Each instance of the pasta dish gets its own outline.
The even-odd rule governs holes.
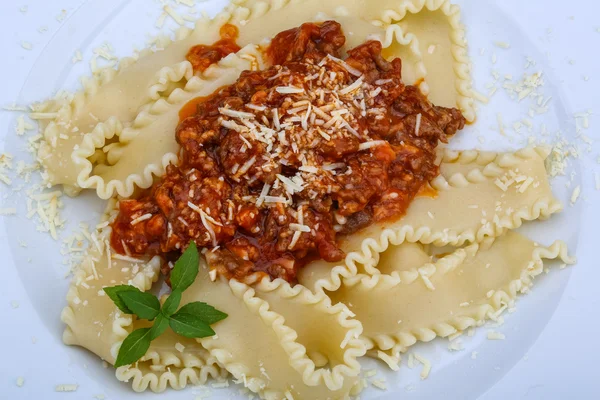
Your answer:
[[[71,196],[90,189],[108,205],[72,281],[62,316],[65,343],[84,347],[116,367],[116,379],[132,383],[134,391],[178,389],[216,379],[231,379],[264,399],[341,399],[356,395],[364,388],[359,358],[374,357],[396,371],[402,354],[417,342],[454,335],[498,317],[514,304],[518,294],[528,291],[548,258],[574,263],[562,241],[543,246],[514,231],[527,221],[546,219],[563,209],[553,195],[544,163],[551,149],[539,145],[510,152],[453,151],[446,145],[468,124],[477,124],[465,34],[459,7],[446,0],[330,0],[236,0],[213,18],[199,18],[193,30],[182,29],[174,40],[121,61],[117,67],[103,69],[84,80],[83,89],[67,99],[47,101],[44,111],[58,115],[44,126],[44,141],[38,153],[49,185],[61,185]],[[157,301],[149,291],[160,286],[165,294]]]

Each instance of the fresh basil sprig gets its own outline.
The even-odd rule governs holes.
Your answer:
[[[139,318],[154,321],[151,327],[134,330],[126,337],[121,346],[114,367],[118,367],[131,364],[139,360],[147,351],[152,341],[161,335],[169,326],[175,333],[188,338],[201,338],[216,335],[210,325],[227,318],[226,314],[203,302],[194,302],[186,304],[178,310],[182,297],[182,293],[193,284],[198,274],[199,256],[196,244],[192,241],[188,247],[177,261],[171,273],[171,283],[172,291],[162,306],[157,297],[147,292],[143,292],[133,286],[127,285],[121,285],[110,287],[104,287],[104,291],[121,311],[126,314],[134,314]]]

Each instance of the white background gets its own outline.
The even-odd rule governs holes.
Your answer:
[[[595,206],[600,198],[600,193],[594,189],[594,172],[600,172],[598,161],[600,146],[594,145],[594,150],[582,157],[582,201],[584,210],[578,253],[579,263],[573,270],[558,308],[537,341],[513,368],[502,372],[505,376],[481,398],[486,399],[553,399],[564,398],[591,399],[600,397],[600,368],[598,362],[600,355],[600,326],[598,308],[598,288],[600,284],[600,273],[597,259],[600,242],[598,234],[599,213]],[[97,393],[103,393],[102,382],[81,388],[75,393],[54,393],[55,384],[76,383],[85,378],[69,354],[60,350],[62,345],[57,337],[49,333],[47,327],[39,321],[12,263],[0,261],[0,355],[0,399],[9,398],[90,398]],[[563,101],[574,111],[599,111],[600,61],[598,54],[600,47],[600,3],[594,0],[508,0],[493,2],[510,14],[516,23],[547,58],[545,62],[551,67],[566,97]],[[0,106],[6,106],[16,100],[34,62],[62,23],[55,18],[65,9],[68,17],[84,2],[80,0],[26,1],[0,0],[0,77]],[[4,145],[4,133],[13,131],[15,113],[0,111],[0,151]],[[0,216],[0,260],[10,258],[7,239],[12,233],[7,232]],[[593,114],[590,118],[591,128],[586,134],[597,141],[600,136],[595,130],[597,119]],[[159,9],[158,1],[148,0],[148,9]],[[23,40],[34,45],[31,51],[21,47]],[[24,378],[24,385],[18,388],[15,381],[20,377]],[[503,346],[510,347],[510,342],[518,337],[508,337]],[[40,33],[38,28],[46,26],[48,31]],[[24,6],[28,6],[26,13],[19,10]],[[458,398],[448,392],[447,397]]]

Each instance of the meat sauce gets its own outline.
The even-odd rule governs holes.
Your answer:
[[[210,267],[221,275],[251,283],[266,275],[294,282],[298,270],[312,260],[341,261],[345,255],[335,242],[339,236],[353,233],[371,224],[401,217],[414,197],[422,193],[431,194],[428,182],[439,173],[435,149],[464,126],[465,121],[459,110],[432,105],[416,87],[401,83],[401,59],[385,60],[381,54],[381,43],[371,40],[349,51],[345,59],[340,59],[345,37],[338,22],[328,21],[321,24],[307,23],[276,35],[266,52],[271,67],[261,71],[244,71],[236,82],[205,98],[195,100],[182,110],[182,120],[176,130],[176,138],[181,147],[179,164],[167,166],[166,174],[138,198],[120,201],[120,213],[113,225],[111,244],[117,252],[134,256],[145,254],[178,255],[192,239],[203,249]]]
[[[220,40],[211,45],[197,45],[191,48],[185,57],[192,65],[195,72],[202,72],[210,66],[230,54],[238,52],[240,49],[236,42],[239,33],[236,26],[229,24],[225,24],[220,29]]]

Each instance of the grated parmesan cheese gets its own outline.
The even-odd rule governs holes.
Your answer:
[[[576,203],[579,197],[581,192],[581,188],[580,185],[579,185],[575,187],[572,193],[570,200],[570,204],[573,205]]]
[[[155,26],[160,29],[164,26],[164,23],[168,15],[167,13],[163,11],[159,16],[156,21]]]
[[[348,71],[351,74],[358,77],[362,76],[362,72],[352,67],[343,60],[335,57],[330,54],[327,54],[327,58],[320,62],[323,63],[328,59],[338,64]]]
[[[503,340],[505,339],[505,335],[502,333],[494,331],[488,331],[487,335],[487,339],[490,340]]]
[[[373,369],[369,369],[371,370],[366,370],[364,376],[368,378],[372,377],[376,375],[377,375],[377,370]],[[378,350],[378,354],[381,353],[386,354]]]
[[[347,86],[339,91],[339,94],[344,95],[348,94],[358,89],[362,86],[363,82],[362,76],[356,80],[351,84]]]
[[[289,390],[286,390],[285,394],[284,392],[285,398],[287,400],[294,400],[294,398],[292,394]]]
[[[387,143],[385,140],[372,140],[366,142],[360,143],[358,149],[360,150],[364,150],[381,145],[383,145]]]
[[[55,391],[58,392],[73,392],[77,390],[78,389],[78,385],[76,384],[60,384],[55,386]]]
[[[381,390],[387,390],[387,387],[385,383],[385,381],[382,377],[382,379],[375,379],[370,382],[372,386],[377,388]]]
[[[15,128],[15,131],[18,136],[20,136],[24,135],[26,131],[35,129],[35,126],[31,124],[26,121],[24,115],[19,115],[17,118],[17,124]]]
[[[520,193],[524,193],[529,187],[533,182],[533,178],[531,177],[527,177],[525,181],[519,186],[518,191]]]
[[[245,104],[245,107],[256,111],[263,111],[267,110],[267,107],[263,106],[255,105],[257,104],[248,103],[250,104]],[[254,115],[253,116],[254,118]]]
[[[235,175],[242,175],[249,171],[251,167],[255,164],[256,160],[256,156],[253,156],[248,160],[236,171]]]
[[[60,13],[54,18],[59,22],[63,22],[67,15],[67,11],[68,10],[62,9]]]
[[[464,347],[461,341],[459,340],[455,340],[457,341],[451,341],[448,345],[448,350],[453,351],[460,351],[464,350]]]
[[[122,255],[115,253],[111,255],[111,258],[114,259],[135,263],[144,263],[144,260],[137,259],[129,256]]]
[[[275,89],[278,93],[283,94],[297,94],[304,93],[304,88],[300,88],[292,86],[280,86]]]
[[[223,107],[218,108],[220,114],[228,116],[233,118],[246,119],[254,119],[255,115],[252,113],[234,110]]]
[[[431,370],[431,364],[429,360],[415,353],[414,358],[423,365],[423,368],[420,374],[420,376],[422,380],[427,379]]]
[[[398,371],[400,368],[399,366],[400,358],[399,354],[395,356],[392,356],[382,351],[378,351],[377,354],[379,359],[380,359],[385,362],[388,366],[388,367],[394,371]]]
[[[265,183],[257,200],[256,203],[256,204],[259,208],[263,203],[265,199],[268,194],[271,187],[272,186],[267,183]]]
[[[424,267],[422,267],[418,269],[418,271],[419,275],[427,288],[428,289],[432,291],[435,291],[435,287],[429,278],[429,272],[424,269]]]
[[[419,136],[420,131],[421,121],[422,116],[420,112],[416,117],[415,130],[415,136]]]
[[[54,119],[58,117],[58,113],[54,112],[32,112],[28,114],[30,118],[35,120],[39,120]]]
[[[302,192],[304,188],[303,186],[298,184],[291,179],[283,175],[277,173],[276,177],[283,183],[285,188],[287,192],[293,195],[295,193]]]
[[[497,113],[497,118],[498,128],[500,133],[505,136],[506,134],[503,121],[503,118],[501,113]]]
[[[168,5],[165,5],[163,8],[164,12],[170,16],[176,23],[180,25],[184,25],[185,23],[184,19],[174,10]]]
[[[280,196],[265,196],[264,202],[267,203],[287,203],[287,198]]]
[[[195,4],[194,0],[175,0],[177,4],[181,4],[187,7],[194,7],[195,5]]]
[[[149,213],[148,213],[134,219],[130,222],[131,225],[135,225],[146,220],[151,219],[153,215]]]
[[[304,165],[297,168],[301,171],[315,174],[319,172],[318,168],[313,166],[310,166]]]
[[[290,223],[289,226],[289,227],[292,231],[303,232],[309,233],[311,231],[310,227],[309,227],[306,225],[294,223]]]
[[[16,105],[16,103],[13,103],[13,104],[6,106],[4,106],[1,108],[7,111],[27,111],[27,108],[25,107]]]
[[[215,282],[217,278],[217,270],[213,269],[212,268],[209,272],[209,277],[212,282]]]
[[[213,247],[217,246],[216,235],[210,223],[217,225],[222,226],[222,224],[211,217],[203,210],[194,204],[188,201],[187,205],[190,208],[199,214],[200,214],[201,220],[202,223],[209,234],[213,243]]]

